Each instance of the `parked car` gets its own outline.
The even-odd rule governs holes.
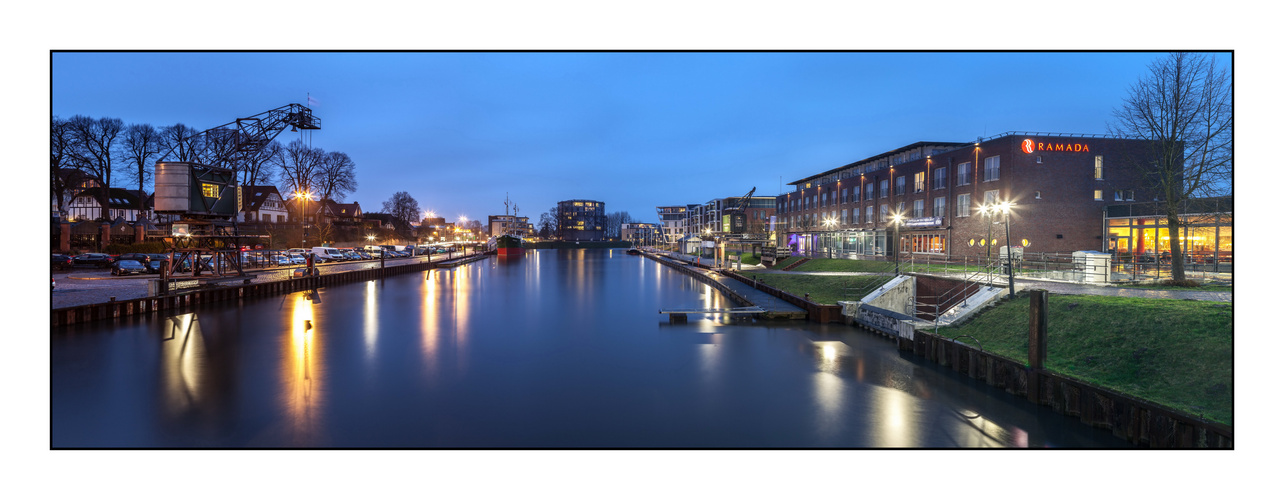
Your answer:
[[[271,257],[271,261],[274,265],[281,266],[289,266],[294,264],[291,259],[288,255],[282,254],[276,254]]]
[[[73,266],[73,261],[70,256],[59,254],[52,254],[51,261],[51,269],[58,270],[62,270],[71,269]]]
[[[147,254],[150,258],[148,265],[148,273],[158,274],[160,271],[161,263],[166,262],[173,262],[170,254]]]
[[[115,261],[112,267],[111,273],[118,276],[147,273],[147,268],[141,261],[130,259],[129,259]]]
[[[293,265],[306,265],[307,261],[305,255],[301,253],[290,253],[289,257]]]
[[[78,255],[73,258],[73,266],[78,267],[89,267],[106,268],[110,267],[115,260],[113,256],[101,253],[87,253]]]
[[[126,253],[118,256],[115,260],[135,260],[140,262],[146,265],[151,259],[151,255],[142,253]]]
[[[356,252],[359,256],[360,255],[363,260],[373,260],[374,256],[366,252],[361,250],[357,250]]]

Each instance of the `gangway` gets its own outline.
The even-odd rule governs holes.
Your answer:
[[[747,307],[725,308],[715,308],[699,309],[695,308],[687,309],[672,309],[668,310],[660,309],[659,314],[668,314],[671,322],[685,322],[688,314],[711,314],[724,315],[747,314],[759,314],[766,313],[767,310],[758,306],[749,306]]]

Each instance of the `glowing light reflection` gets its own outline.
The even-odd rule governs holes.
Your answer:
[[[367,361],[372,361],[375,354],[375,347],[378,335],[378,291],[376,281],[372,280],[367,282],[365,298],[364,325],[364,336]]]
[[[314,411],[319,409],[322,402],[321,394],[317,389],[321,371],[318,360],[323,359],[320,347],[316,341],[318,327],[314,319],[313,303],[305,292],[292,295],[291,332],[283,365],[282,388],[282,402],[287,420],[287,428],[294,433],[296,443],[312,446],[317,444],[314,434],[321,428]]]

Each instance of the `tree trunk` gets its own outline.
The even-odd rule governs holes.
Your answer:
[[[1169,235],[1169,244],[1171,257],[1170,263],[1173,281],[1181,281],[1185,280],[1183,249],[1180,244],[1181,224],[1180,218],[1177,213],[1170,211],[1167,217],[1167,223]]]

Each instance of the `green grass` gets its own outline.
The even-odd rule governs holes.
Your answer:
[[[1233,351],[1232,306],[1226,303],[1073,295],[1050,295],[1047,369],[1228,425],[1233,425]],[[983,350],[1018,360],[1027,360],[1029,298],[1022,292],[1015,300],[1007,301],[979,315],[961,327],[942,328],[939,333],[947,338],[966,335],[977,338]],[[959,337],[959,341],[977,345],[973,339]]]
[[[1228,284],[1214,283],[1206,283],[1198,287],[1185,287],[1172,285],[1154,284],[1138,284],[1118,285],[1119,288],[1138,288],[1150,290],[1179,291],[1198,291],[1221,292],[1233,292],[1232,286]]]
[[[890,277],[877,275],[865,276],[829,276],[798,274],[781,274],[771,273],[754,275],[768,285],[801,297],[809,293],[811,301],[821,304],[835,304],[841,300],[859,300],[870,291],[889,281]],[[853,287],[857,290],[846,290]],[[745,275],[753,275],[750,271]]]
[[[776,264],[771,268],[776,269],[783,269],[797,261],[802,259],[802,257],[796,256],[790,256],[776,262]]]

